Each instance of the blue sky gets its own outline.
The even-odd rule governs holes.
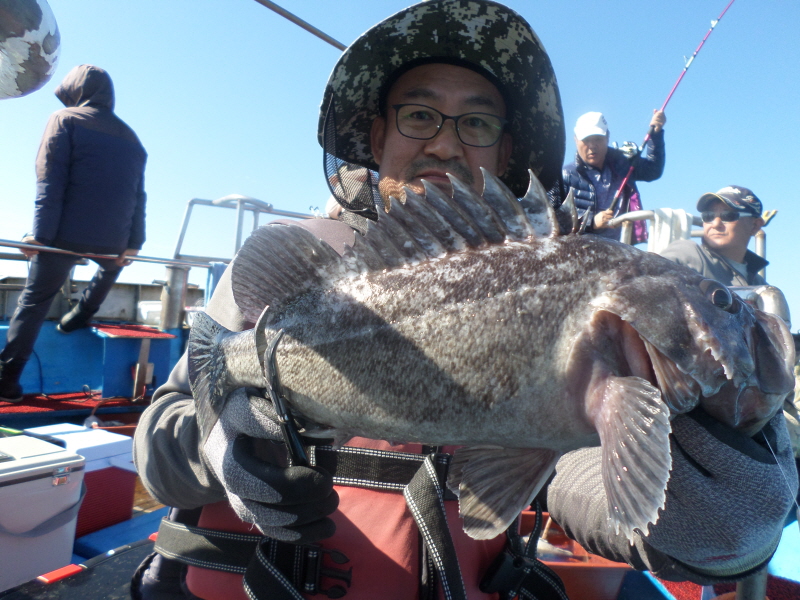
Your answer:
[[[106,68],[115,82],[118,114],[136,130],[149,153],[146,181],[148,196],[147,240],[143,255],[172,257],[186,203],[192,198],[215,199],[233,192],[253,196],[282,209],[301,212],[323,207],[328,195],[315,133],[322,90],[340,52],[252,0],[139,0],[135,2],[100,0],[49,0],[62,35],[62,51],[55,77],[41,90],[23,98],[0,101],[0,238],[18,240],[30,229],[35,188],[34,159],[48,115],[62,106],[51,92],[72,66],[86,62]],[[794,316],[793,332],[800,326],[800,288],[797,261],[799,207],[795,181],[799,174],[795,140],[800,129],[800,35],[800,4],[793,0],[736,0],[710,37],[667,108],[667,170],[659,181],[640,186],[645,208],[670,207],[693,211],[698,196],[733,183],[751,188],[777,216],[768,227],[768,280],[786,293]],[[600,110],[607,116],[613,141],[642,141],[653,109],[661,106],[685,63],[728,1],[724,0],[562,0],[556,1],[510,0],[507,4],[522,14],[533,26],[552,58],[561,91],[569,138],[566,161],[575,153],[570,132],[576,118],[585,111]],[[376,22],[409,4],[404,0],[282,0],[281,5],[347,45]],[[184,251],[199,254],[231,254],[233,246],[234,212],[199,210]],[[161,266],[134,265],[123,272],[123,281],[147,281],[164,278]],[[24,274],[24,263],[0,262],[0,274]],[[192,282],[203,283],[204,272],[192,272]],[[78,271],[78,278],[89,278],[90,267]]]

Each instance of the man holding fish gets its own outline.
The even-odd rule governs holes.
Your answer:
[[[557,466],[548,494],[548,509],[569,534],[590,550],[667,578],[709,582],[736,579],[762,567],[774,551],[791,501],[779,471],[794,469],[785,426],[771,402],[791,381],[784,331],[767,316],[754,315],[705,281],[660,258],[592,236],[556,236],[564,130],[559,94],[548,56],[526,21],[505,6],[485,0],[435,0],[410,7],[374,26],[349,47],[335,65],[323,98],[319,130],[328,181],[348,163],[361,167],[362,175],[331,189],[345,209],[339,220],[284,221],[255,232],[224,275],[181,361],[139,422],[135,444],[136,467],[150,493],[178,509],[161,526],[156,551],[133,583],[139,598],[156,598],[170,571],[200,598],[301,598],[318,593],[355,599],[398,598],[497,599],[520,589],[563,594],[539,566],[509,550],[502,532],[531,500]],[[515,282],[545,273],[560,285],[530,283],[529,288],[563,289],[570,255],[609,251],[686,288],[699,318],[712,324],[695,356],[681,340],[662,346],[637,336],[639,318],[595,310],[591,332],[574,331],[579,355],[569,363],[595,365],[583,379],[557,375],[562,340],[544,344],[517,329],[517,323],[541,323],[535,334],[546,341],[568,327],[555,296],[531,298]],[[283,444],[301,426],[309,457],[296,445],[288,458]],[[625,349],[598,362],[608,331]],[[600,288],[625,296],[627,279],[602,279]],[[740,423],[737,401],[761,406]],[[375,206],[370,170],[379,172],[380,211]],[[514,262],[529,252],[538,266],[527,271]],[[715,324],[746,322],[715,336]],[[572,398],[593,397],[582,409],[572,408]],[[743,343],[736,337],[742,329],[759,331]],[[620,426],[603,424],[619,416],[633,419]],[[748,349],[765,355],[756,369]],[[189,566],[181,576],[167,558]],[[481,278],[482,299],[468,285]],[[608,482],[608,462],[621,467]],[[555,379],[568,383],[564,389],[547,386]],[[632,459],[609,458],[609,448]],[[704,373],[688,374],[696,362]],[[620,493],[610,507],[610,489]],[[509,398],[523,401],[510,411]]]

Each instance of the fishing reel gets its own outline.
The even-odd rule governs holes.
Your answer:
[[[616,141],[612,146],[619,149],[622,153],[628,160],[632,160],[637,156],[639,156],[642,150],[635,142],[629,141],[625,141],[618,145],[617,145]]]

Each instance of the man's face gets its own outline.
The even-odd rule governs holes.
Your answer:
[[[730,222],[724,222],[718,217],[721,213],[735,211],[723,202],[716,200],[707,206],[705,210],[714,212],[717,216],[711,223],[703,223],[703,235],[706,245],[713,249],[720,251],[732,251],[743,256],[747,248],[750,239],[762,226],[762,218],[740,215],[738,220]]]
[[[580,140],[575,138],[578,154],[585,163],[597,169],[602,169],[608,148],[608,135],[592,135]]]
[[[426,179],[449,194],[452,188],[445,173],[451,173],[481,194],[483,187],[483,179],[479,168],[483,167],[493,174],[500,176],[506,171],[512,148],[511,135],[504,131],[497,143],[488,147],[468,146],[459,140],[453,120],[445,120],[438,134],[427,140],[409,138],[399,132],[396,125],[396,111],[391,106],[401,104],[421,104],[435,109],[446,115],[460,115],[473,112],[488,113],[505,118],[505,103],[497,88],[481,75],[466,68],[443,64],[429,64],[411,69],[400,77],[389,90],[387,101],[387,116],[378,118],[372,123],[371,144],[374,157],[379,166],[379,187],[384,198],[389,196],[402,197],[402,186],[407,185],[417,193],[423,193],[422,178]]]

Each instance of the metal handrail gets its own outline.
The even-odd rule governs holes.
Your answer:
[[[648,220],[652,223],[655,219],[655,212],[651,210],[640,210],[625,213],[614,218],[607,223],[609,227],[621,227],[620,241],[630,245],[632,241],[633,225],[634,221]],[[763,228],[777,215],[777,210],[770,210],[763,213],[764,224],[760,230],[754,235],[754,251],[756,255],[766,259],[766,233]],[[696,227],[702,227],[703,223],[702,218],[696,215],[692,215],[692,225]],[[694,230],[689,233],[691,237],[698,238],[703,236],[703,230]],[[758,272],[762,277],[766,277],[766,269],[764,268]]]
[[[76,252],[53,247],[34,244],[29,244],[8,240],[0,239],[0,246],[13,248],[31,250],[39,252],[48,252],[83,257],[91,259],[102,259],[115,260],[119,255],[108,255]],[[147,263],[162,264],[170,266],[193,267],[209,268],[209,264],[204,262],[195,262],[136,255],[127,257],[128,260]]]
[[[235,209],[237,213],[237,225],[234,243],[234,255],[240,248],[242,243],[244,228],[244,214],[246,210],[253,214],[253,226],[251,231],[258,227],[259,215],[263,213],[282,217],[305,219],[317,218],[316,215],[276,209],[271,204],[252,197],[239,194],[232,194],[213,200],[194,198],[188,201],[175,249],[174,258],[179,259],[189,258],[211,262],[229,262],[231,258],[224,258],[204,257],[182,254],[181,251],[194,205]]]

